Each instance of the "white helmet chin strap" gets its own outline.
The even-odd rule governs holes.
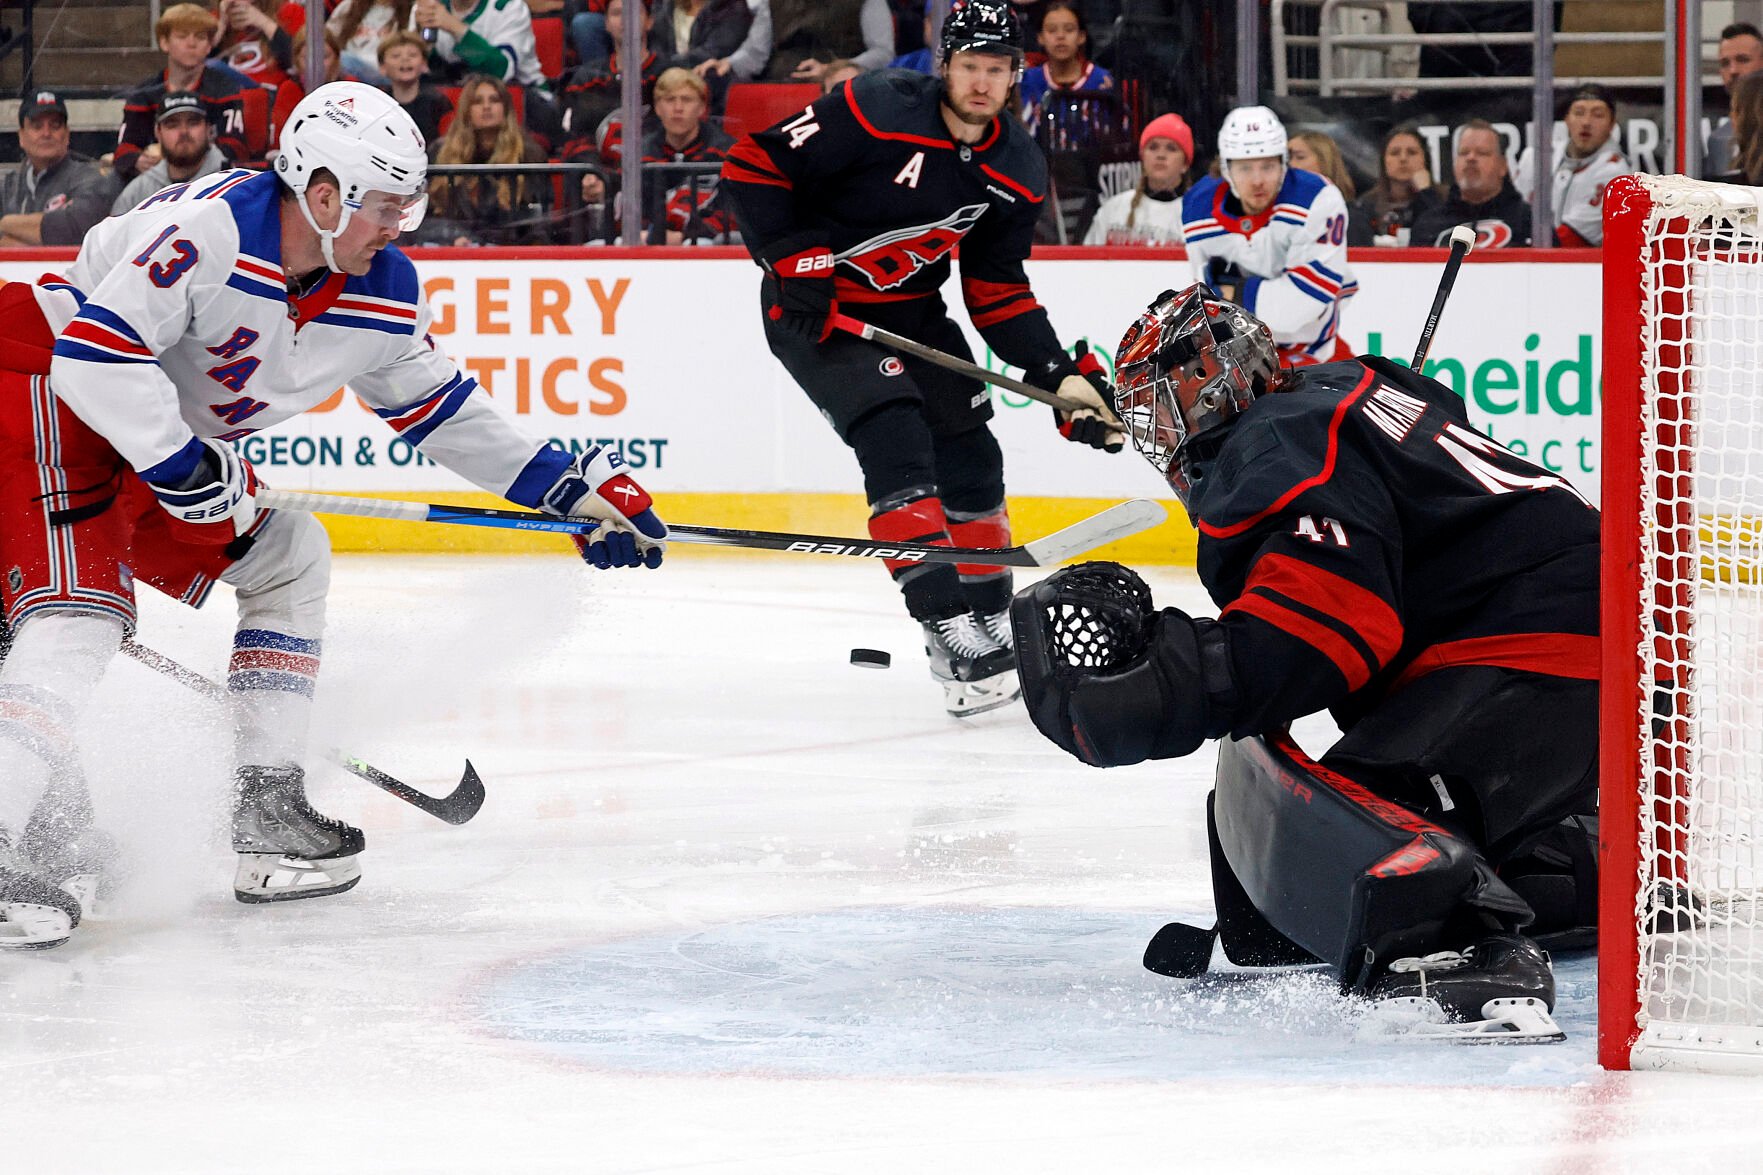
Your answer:
[[[318,235],[322,254],[327,267],[334,272],[341,273],[345,272],[336,261],[333,249],[334,240],[346,229],[352,214],[352,209],[339,198],[340,213],[338,223],[335,229],[327,230],[320,227],[308,203],[309,190],[300,194],[297,202],[303,217]]]

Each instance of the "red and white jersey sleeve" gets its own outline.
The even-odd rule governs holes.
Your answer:
[[[1341,310],[1358,289],[1346,256],[1347,209],[1340,191],[1320,176],[1290,167],[1272,206],[1255,216],[1244,215],[1223,179],[1208,177],[1184,196],[1182,234],[1197,281],[1211,281],[1222,271],[1240,277],[1238,302],[1268,325],[1286,363],[1324,362],[1334,358]]]

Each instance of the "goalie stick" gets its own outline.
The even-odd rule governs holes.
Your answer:
[[[421,792],[360,759],[333,749],[328,753],[331,760],[347,771],[426,813],[453,825],[465,824],[477,814],[485,799],[485,790],[471,762],[467,760],[460,784],[446,796],[437,797]],[[122,651],[133,659],[211,699],[224,701],[228,694],[224,687],[161,653],[138,643],[131,638],[123,642]]]
[[[1476,238],[1475,231],[1467,225],[1457,225],[1451,232],[1450,254],[1446,261],[1430,311],[1419,338],[1414,356],[1409,365],[1412,370],[1420,372],[1426,355],[1429,350],[1445,304],[1452,291],[1457,274],[1464,258],[1473,248]]]
[[[1152,500],[1134,499],[1113,506],[1054,533],[1022,545],[1003,548],[973,548],[909,544],[880,544],[867,539],[670,524],[670,541],[815,554],[934,563],[968,563],[1026,567],[1053,566],[1108,543],[1152,527],[1167,518],[1165,508]],[[591,534],[600,524],[597,519],[560,517],[525,511],[413,502],[269,489],[260,490],[255,499],[261,508],[570,534]]]

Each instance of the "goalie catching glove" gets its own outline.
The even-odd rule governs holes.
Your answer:
[[[1149,587],[1133,571],[1116,563],[1092,562],[1063,569],[1016,595],[1010,608],[1023,699],[1038,730],[1087,765],[1107,767],[1186,755],[1229,729],[1236,698],[1225,631],[1216,621],[1192,618],[1174,608],[1153,611]]]
[[[625,471],[625,460],[616,452],[596,446],[582,453],[542,498],[539,506],[547,512],[564,517],[598,519],[602,525],[592,534],[571,536],[584,560],[598,568],[646,566],[652,568],[661,565],[669,532],[654,510],[651,497]]]
[[[1067,412],[1054,408],[1055,423],[1061,435],[1070,441],[1113,453],[1121,451],[1125,440],[1125,430],[1112,404],[1113,392],[1101,364],[1083,340],[1075,348],[1076,374],[1065,374],[1054,390],[1061,398],[1085,406],[1078,411]],[[1047,375],[1056,375],[1060,367],[1071,367],[1062,354],[1048,366]]]
[[[180,538],[195,544],[227,545],[246,533],[256,516],[255,495],[262,487],[251,464],[229,444],[217,439],[193,437],[175,456],[141,473],[163,508],[171,515]]]

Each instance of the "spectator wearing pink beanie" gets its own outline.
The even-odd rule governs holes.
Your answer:
[[[1133,189],[1116,194],[1100,206],[1084,238],[1084,245],[1117,245],[1140,246],[1182,244],[1181,197],[1189,187],[1188,174],[1193,156],[1193,132],[1185,120],[1179,115],[1170,112],[1148,122],[1139,139],[1141,178]]]

